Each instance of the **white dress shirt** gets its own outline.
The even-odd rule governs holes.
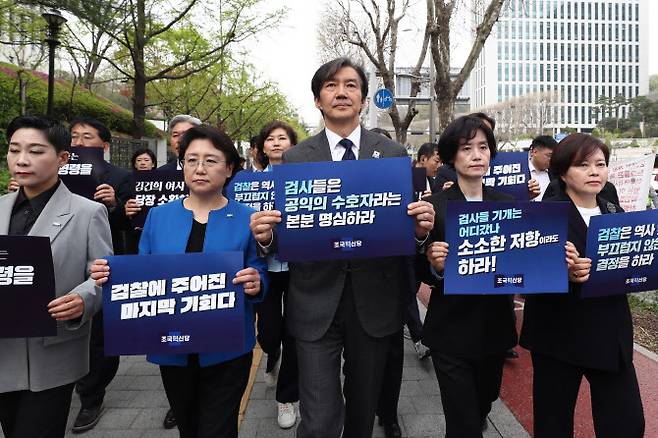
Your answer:
[[[325,131],[330,148],[333,161],[341,161],[346,149],[338,143],[344,138],[327,128],[325,128]],[[352,150],[357,160],[359,156],[361,133],[361,127],[359,124],[356,128],[347,138],[352,141],[353,145]]]
[[[547,170],[541,171],[536,169],[533,164],[532,160],[529,160],[529,165],[530,175],[531,179],[537,180],[540,186],[540,193],[537,197],[531,200],[536,202],[541,201],[546,190],[550,182],[549,174]]]

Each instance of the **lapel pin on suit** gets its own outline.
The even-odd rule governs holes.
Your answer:
[[[617,212],[617,208],[616,207],[613,203],[609,202],[607,202],[606,207],[608,211],[608,212],[612,213],[616,213]]]
[[[380,158],[380,154],[381,155],[379,151],[375,150],[372,155],[372,159],[373,158],[377,159]]]
[[[56,227],[60,227],[61,225],[61,223],[57,222],[53,222],[52,225]]]

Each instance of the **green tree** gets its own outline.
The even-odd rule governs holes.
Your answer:
[[[182,113],[195,115],[203,121],[223,128],[235,141],[245,141],[259,132],[264,124],[274,119],[282,119],[292,124],[301,136],[306,136],[306,128],[299,122],[298,117],[283,95],[277,90],[276,86],[270,83],[258,84],[254,67],[249,64],[218,64],[179,81],[157,81],[150,84],[149,93],[152,97],[153,104],[161,108],[166,118]]]
[[[120,46],[119,59],[109,56],[103,56],[124,78],[133,84],[133,109],[134,119],[133,136],[138,139],[144,135],[144,126],[147,104],[146,86],[151,82],[161,80],[179,80],[204,70],[217,63],[228,54],[229,45],[246,39],[277,22],[286,11],[279,10],[266,14],[259,13],[258,8],[265,0],[218,0],[210,1],[190,0],[180,1],[175,9],[170,3],[159,0],[89,0],[84,2],[77,0],[32,0],[37,3],[65,10],[103,30]],[[163,53],[157,52],[157,47],[171,47],[164,43],[168,32],[187,27],[192,23],[205,32],[205,39],[199,38],[196,43],[183,45],[189,50],[173,50]],[[154,54],[161,59],[161,63],[152,63],[148,53]],[[202,41],[213,42],[209,46],[203,47]],[[208,23],[204,28],[200,23]]]
[[[649,92],[652,93],[658,93],[658,74],[654,74],[649,77]]]

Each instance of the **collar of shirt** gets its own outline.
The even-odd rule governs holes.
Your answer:
[[[54,186],[31,199],[27,198],[22,187],[20,188],[11,213],[8,234],[11,235],[27,235],[36,221],[55,192],[60,184],[59,180]]]
[[[344,138],[327,128],[325,128],[325,132],[329,145],[333,161],[341,161],[346,149],[338,143]],[[358,158],[359,154],[361,134],[361,127],[360,125],[345,138],[351,140],[354,145],[352,150],[355,156]]]
[[[57,183],[50,188],[31,199],[28,199],[24,192],[23,187],[20,187],[12,212],[12,213],[23,207],[24,204],[29,205],[33,212],[38,216],[45,207],[59,186],[61,182],[58,178]]]

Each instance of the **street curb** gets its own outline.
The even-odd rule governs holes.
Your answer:
[[[658,354],[655,353],[636,343],[634,343],[634,350],[642,354],[653,361],[658,363]]]
[[[246,388],[243,394],[240,405],[238,425],[238,431],[240,427],[244,418],[245,413],[247,409],[253,387],[258,371],[263,353],[260,347],[257,344],[253,350],[253,357],[250,372],[248,383]]]

